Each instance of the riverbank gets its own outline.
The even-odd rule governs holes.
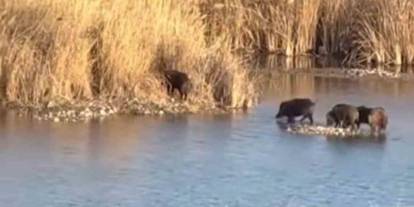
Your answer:
[[[291,81],[277,81],[282,87],[270,90],[261,99],[261,103],[245,114],[170,116],[114,116],[101,121],[70,123],[39,121],[11,114],[0,116],[0,201],[7,207],[57,206],[90,207],[165,207],[202,207],[206,206],[229,207],[313,206],[318,207],[350,207],[355,206],[394,207],[412,206],[414,202],[414,126],[414,118],[412,110],[414,105],[414,82],[402,83],[395,81],[352,81],[334,78],[316,78],[310,75],[299,74],[285,78]],[[371,137],[339,138],[327,138],[323,135],[300,135],[287,132],[278,126],[274,117],[280,102],[296,96],[318,97],[314,118],[315,123],[324,123],[326,112],[335,104],[343,101],[370,106],[382,105],[390,115],[390,124],[384,140]],[[364,125],[365,130],[369,132],[369,127]]]
[[[165,0],[145,1],[100,1],[66,0],[58,2],[51,0],[40,1],[19,0],[1,2],[0,33],[0,101],[21,107],[51,111],[47,105],[54,105],[65,108],[85,108],[84,114],[91,117],[101,113],[101,108],[108,112],[106,105],[115,105],[118,111],[132,111],[139,114],[155,114],[161,111],[176,113],[183,111],[196,111],[218,105],[231,108],[241,108],[255,100],[254,78],[248,75],[248,69],[239,56],[233,53],[230,46],[223,40],[206,41],[206,31],[204,27],[203,16],[198,10],[197,4],[186,2],[175,4]],[[189,100],[184,102],[171,101],[166,91],[165,78],[162,74],[166,70],[175,70],[185,73],[193,86],[189,94]],[[91,110],[85,110],[91,104]],[[95,102],[101,103],[96,106]]]
[[[175,97],[166,97],[161,99],[156,103],[140,98],[113,101],[99,100],[84,101],[71,104],[58,104],[52,101],[41,106],[31,107],[24,107],[14,104],[3,104],[5,108],[17,111],[20,115],[32,117],[37,120],[41,121],[64,122],[72,122],[87,121],[95,119],[103,119],[115,115],[155,116],[190,114],[202,113],[209,114],[222,114],[231,113],[243,110],[244,111],[258,104],[258,98],[253,102],[246,102],[244,107],[238,107],[234,108],[216,103],[212,105],[208,103],[201,105],[198,102],[194,103],[194,99],[184,101]],[[293,76],[303,74],[308,74],[314,77],[356,80],[401,81],[414,81],[414,76],[411,74],[398,74],[393,72],[378,70],[354,69],[328,68],[311,68],[307,69],[300,69],[284,71],[272,70],[270,77],[276,77],[282,75],[289,75]],[[335,134],[340,132],[328,131],[327,133]],[[262,86],[262,90],[266,90],[266,86]]]
[[[0,20],[0,86],[0,100],[5,103],[37,111],[39,119],[56,120],[70,120],[77,116],[92,117],[116,113],[157,114],[195,113],[214,110],[218,108],[233,109],[253,107],[262,90],[256,86],[262,77],[254,74],[243,55],[262,54],[280,54],[291,59],[302,56],[339,57],[341,62],[356,64],[408,65],[413,63],[413,42],[411,36],[413,29],[409,23],[412,18],[412,0],[408,0],[406,5],[396,5],[385,0],[362,0],[357,2],[344,0],[278,1],[253,2],[249,1],[183,1],[178,3],[168,0],[137,1],[129,0],[103,1],[65,0],[57,2],[52,0],[36,1],[27,0],[5,1],[0,0],[1,15]],[[176,70],[187,74],[193,86],[187,102],[173,100],[167,95],[162,74],[166,70]],[[380,70],[350,69],[337,76],[356,78],[377,76],[396,79],[401,78],[401,70],[390,71]],[[382,27],[378,25],[376,20],[388,23]]]
[[[6,104],[5,108],[7,109],[16,111],[20,116],[28,116],[40,121],[65,122],[72,122],[87,121],[106,118],[115,115],[125,115],[148,116],[156,116],[173,115],[199,113],[228,113],[231,111],[235,111],[240,110],[235,108],[233,109],[227,107],[209,106],[205,106],[201,108],[197,105],[172,98],[168,98],[164,103],[160,104],[152,103],[144,100],[134,99],[122,101],[107,102],[103,101],[93,101],[67,105],[57,105],[51,102],[42,107],[24,107],[14,106],[11,104]]]

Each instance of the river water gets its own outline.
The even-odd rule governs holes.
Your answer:
[[[206,115],[147,117],[114,117],[106,120],[72,124],[41,122],[3,112],[0,119],[0,206],[15,207],[77,206],[82,207],[112,207],[116,206],[139,207],[186,207],[203,206],[236,207],[313,206],[317,207],[330,206],[366,206],[407,207],[414,206],[414,84],[408,82],[377,80],[362,81],[316,77],[310,74],[280,75],[270,82],[277,89],[271,89],[266,93],[259,106],[245,113],[226,115]],[[315,116],[316,122],[323,122],[324,115],[332,105],[342,102],[372,106],[383,106],[389,114],[390,122],[385,138],[379,139],[367,137],[359,139],[328,139],[322,136],[309,136],[289,134],[279,127],[274,118],[279,102],[292,97],[310,97],[317,101]]]

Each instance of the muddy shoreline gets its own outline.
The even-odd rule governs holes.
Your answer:
[[[87,121],[95,119],[103,119],[115,115],[157,116],[191,114],[199,113],[216,114],[222,114],[240,111],[246,109],[237,109],[212,105],[214,106],[194,106],[191,102],[184,101],[174,98],[169,98],[161,104],[154,103],[135,98],[121,101],[112,101],[99,100],[85,101],[81,103],[59,105],[52,102],[46,103],[44,106],[38,107],[23,106],[11,103],[3,103],[3,108],[7,110],[15,111],[21,116],[28,116],[40,121],[65,122],[72,122]],[[382,70],[350,69],[331,69],[307,69],[306,70],[298,69],[286,71],[274,71],[281,74],[293,74],[308,73],[312,74],[316,77],[336,78],[347,79],[357,79],[361,80],[368,79],[378,79],[394,81],[410,81],[414,80],[414,74],[407,74],[395,73]]]
[[[20,116],[27,116],[40,121],[63,122],[78,122],[94,120],[101,120],[114,115],[155,116],[176,115],[200,113],[221,114],[239,110],[215,106],[205,107],[201,108],[192,106],[190,102],[184,102],[170,97],[165,104],[158,104],[138,99],[134,99],[123,101],[101,101],[103,100],[88,101],[81,103],[60,105],[50,102],[41,107],[20,106],[16,104],[8,103],[3,103],[3,108],[8,111],[16,112]]]

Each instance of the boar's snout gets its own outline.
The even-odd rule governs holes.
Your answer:
[[[326,116],[326,124],[327,126],[331,126],[334,125],[334,121],[335,123],[333,116],[332,117],[331,113],[328,113]]]

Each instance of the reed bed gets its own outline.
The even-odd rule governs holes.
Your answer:
[[[192,80],[194,88],[187,102],[198,109],[207,105],[213,105],[218,102],[228,107],[239,107],[251,104],[255,98],[253,83],[248,76],[248,72],[238,57],[232,54],[229,46],[220,38],[208,43],[205,39],[205,26],[197,4],[193,2],[180,2],[165,0],[115,0],[111,1],[103,0],[90,1],[80,0],[41,0],[37,1],[27,0],[18,0],[14,1],[0,0],[0,41],[1,97],[3,101],[25,106],[39,107],[52,101],[58,104],[71,104],[96,100],[126,100],[136,98],[160,105],[168,105],[169,101],[160,73],[163,69],[172,69],[186,72]]]
[[[290,56],[296,56],[308,54],[328,55],[340,58],[344,63],[355,64],[391,64],[400,65],[413,64],[414,30],[414,0],[282,0],[266,0],[262,1],[240,0],[205,0],[200,5],[202,13],[206,16],[205,21],[209,37],[213,39],[220,34],[224,34],[232,44],[233,50],[241,50],[256,53],[275,53]]]
[[[252,105],[258,93],[251,75],[239,54],[274,53],[290,56],[295,56],[311,54],[337,56],[347,63],[358,64],[408,65],[414,63],[414,0],[225,0],[195,0],[187,1],[165,0],[96,0],[92,1],[78,0],[14,0],[0,0],[0,96],[3,101],[28,106],[38,107],[52,101],[63,105],[94,100],[123,100],[138,98],[162,105],[169,105],[169,100],[159,72],[165,69],[174,69],[186,72],[193,82],[194,88],[187,103],[197,108],[217,104],[233,107]]]
[[[321,0],[264,0],[260,1],[242,0],[207,0],[200,3],[201,12],[206,15],[205,22],[210,39],[225,34],[235,50],[242,50],[250,52],[272,53],[283,54],[288,56],[292,56],[296,54],[302,54],[313,48],[314,41],[317,23],[317,15]]]
[[[362,6],[366,9],[361,10],[359,15],[360,21],[357,43],[359,55],[361,60],[368,63],[382,63],[386,65],[401,65],[414,64],[414,0],[395,0],[391,1],[385,0],[365,0]]]

